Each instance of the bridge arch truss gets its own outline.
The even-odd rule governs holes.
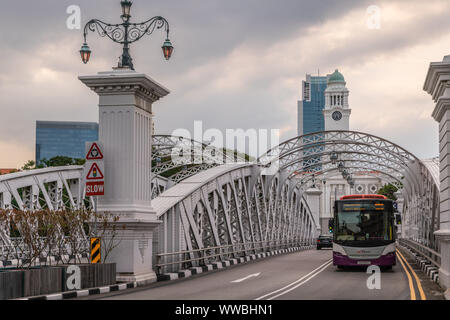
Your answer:
[[[168,136],[153,136],[152,172],[153,206],[161,223],[154,236],[154,253],[167,254],[186,251],[190,258],[196,258],[211,248],[241,246],[240,251],[230,255],[252,254],[266,250],[268,245],[311,245],[319,227],[307,202],[305,193],[319,177],[325,178],[340,173],[338,163],[343,163],[348,175],[354,175],[361,171],[382,179],[387,183],[393,183],[400,187],[401,197],[399,201],[403,221],[402,236],[436,249],[439,245],[432,234],[439,224],[439,184],[437,160],[420,160],[405,149],[384,139],[366,133],[347,131],[329,131],[315,133],[287,140],[252,163],[211,148],[207,145],[183,138]],[[93,207],[93,199],[85,197],[82,175],[83,169],[79,166],[66,167],[41,169],[0,176],[0,209],[14,208],[27,210]],[[171,158],[174,148],[188,153],[190,159],[202,158],[194,163],[175,163]],[[3,243],[8,240],[8,231],[1,229],[0,233]],[[223,259],[220,252],[210,259]],[[189,259],[195,264],[201,261]],[[205,162],[205,153],[209,160]],[[337,155],[337,160],[331,157]]]
[[[420,160],[414,155],[403,148],[385,139],[366,133],[351,131],[325,131],[293,138],[270,150],[257,160],[269,171],[278,171],[286,180],[294,180],[295,187],[302,194],[315,183],[316,177],[325,177],[338,174],[343,171],[339,167],[340,162],[350,176],[362,171],[366,175],[380,177],[386,183],[391,183],[397,186],[399,190],[402,218],[402,237],[413,240],[434,249],[438,249],[438,244],[433,234],[438,228],[439,220],[439,164],[437,159],[427,160]]]

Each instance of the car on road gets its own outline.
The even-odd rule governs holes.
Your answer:
[[[326,235],[322,235],[318,237],[317,242],[317,250],[319,250],[324,247],[327,247],[332,248],[333,246],[333,240],[332,236]]]

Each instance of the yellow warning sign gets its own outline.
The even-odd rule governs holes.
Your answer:
[[[92,238],[90,239],[91,249],[91,263],[101,263],[101,242],[100,238]]]

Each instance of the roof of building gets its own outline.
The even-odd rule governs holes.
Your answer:
[[[36,123],[36,129],[40,128],[65,129],[81,129],[98,130],[99,124],[95,122],[84,122],[62,121],[43,121],[37,120]]]
[[[17,171],[17,169],[1,169],[0,167],[0,175],[7,174]]]
[[[345,83],[345,80],[343,75],[336,69],[334,73],[330,75],[328,79],[328,83],[337,83],[341,82]]]

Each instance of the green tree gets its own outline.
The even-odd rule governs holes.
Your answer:
[[[43,158],[38,166],[35,161],[31,160],[27,161],[21,169],[22,170],[26,170],[39,169],[47,167],[55,167],[73,165],[84,165],[85,161],[84,159],[75,158],[71,158],[66,156],[57,156],[48,160],[44,158],[44,160]]]
[[[28,161],[27,161],[21,169],[22,170],[30,170],[35,169],[36,164],[35,161],[31,160],[30,160]]]
[[[70,157],[64,156],[57,156],[48,160],[44,159],[42,161],[46,167],[54,167],[72,165],[80,165],[84,164],[85,161],[82,159],[75,159]]]
[[[391,184],[385,184],[378,192],[378,194],[386,196],[389,199],[396,201],[397,199],[397,198],[394,193],[398,191],[398,189],[395,185]]]
[[[78,158],[74,159],[74,165],[83,165],[87,162],[86,161],[85,159],[81,159]]]

